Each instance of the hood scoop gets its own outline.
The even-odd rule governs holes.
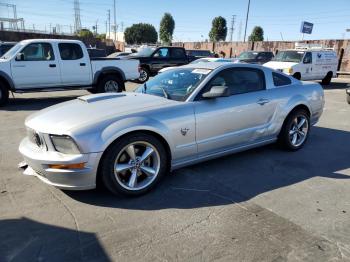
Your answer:
[[[126,96],[125,94],[117,93],[105,93],[101,94],[96,94],[88,95],[76,98],[81,101],[83,101],[89,103],[90,103],[107,100],[110,99],[119,98],[117,97],[122,97]]]

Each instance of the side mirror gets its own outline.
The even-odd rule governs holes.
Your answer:
[[[24,59],[24,54],[22,53],[18,53],[16,56],[16,61],[23,61]]]
[[[202,95],[203,98],[212,98],[225,97],[230,96],[229,88],[226,86],[214,86],[212,87],[211,87],[210,91],[207,92]]]

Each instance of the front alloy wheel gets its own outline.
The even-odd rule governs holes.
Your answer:
[[[152,145],[146,142],[142,141],[137,141],[129,144],[122,149],[118,155],[115,162],[115,168],[114,172],[117,182],[123,187],[128,190],[141,190],[145,188],[151,184],[156,178],[159,173],[160,167],[160,157],[159,153],[156,148]]]
[[[105,153],[101,163],[100,176],[101,174],[102,181],[106,188],[115,194],[131,195],[134,196],[144,194],[153,188],[168,170],[168,155],[163,144],[155,137],[146,133],[139,132],[124,136],[116,141],[109,147]]]

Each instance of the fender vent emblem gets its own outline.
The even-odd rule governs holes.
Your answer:
[[[184,137],[186,135],[189,130],[188,128],[181,128],[181,133]]]

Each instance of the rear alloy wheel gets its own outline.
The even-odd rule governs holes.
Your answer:
[[[5,86],[4,84],[0,82],[0,107],[6,105],[8,103],[9,97],[9,91]]]
[[[289,115],[287,119],[282,128],[279,138],[279,140],[283,146],[290,150],[294,151],[300,149],[305,143],[308,137],[310,128],[310,122],[308,114],[303,110],[297,110]]]
[[[168,163],[166,152],[163,145],[155,137],[145,134],[135,134],[123,138],[111,147],[108,151],[102,163],[102,179],[104,184],[113,194],[135,195],[134,196],[143,194],[152,189],[166,172]]]
[[[138,79],[139,84],[140,83],[143,83],[147,81],[148,81],[150,74],[148,69],[144,67],[141,67],[140,70],[140,75]]]
[[[107,75],[100,80],[97,89],[98,93],[109,93],[122,92],[124,88],[124,84],[123,82],[118,76],[114,75]]]

